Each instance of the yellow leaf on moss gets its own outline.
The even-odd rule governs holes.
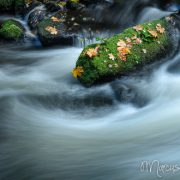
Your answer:
[[[81,77],[84,72],[84,71],[83,67],[79,66],[77,66],[77,67],[73,69],[72,73],[75,78],[80,77]]]

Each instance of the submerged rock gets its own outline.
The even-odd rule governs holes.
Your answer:
[[[176,28],[177,23],[179,22],[177,13],[174,15],[140,25],[127,29],[123,32],[112,37],[112,38],[101,40],[102,42],[98,44],[93,44],[86,47],[81,54],[76,64],[76,67],[73,72],[74,77],[78,78],[81,83],[86,86],[90,86],[99,82],[103,82],[109,80],[111,80],[122,75],[128,75],[132,72],[145,66],[145,64],[161,59],[170,53],[173,47],[171,42],[174,41],[175,34],[179,33]]]
[[[9,40],[18,40],[23,38],[24,36],[24,27],[18,22],[14,20],[11,19],[9,20],[4,21],[0,28],[0,36],[2,39]]]

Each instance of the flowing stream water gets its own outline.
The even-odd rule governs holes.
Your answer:
[[[5,180],[116,180],[133,180],[158,179],[159,174],[165,179],[180,180],[180,171],[173,174],[172,171],[168,174],[160,172],[156,172],[156,167],[152,173],[148,172],[142,172],[140,168],[143,161],[150,161],[157,160],[163,164],[176,165],[180,166],[180,140],[179,136],[180,128],[180,52],[167,60],[164,64],[158,67],[151,73],[140,76],[134,76],[90,88],[83,87],[72,77],[71,72],[82,49],[82,48],[71,47],[50,49],[36,49],[28,47],[24,47],[12,45],[0,45],[0,82],[0,179]],[[124,83],[128,86],[132,86],[134,91],[138,94],[137,102],[133,103],[129,102],[120,102],[115,95],[113,85]],[[142,106],[137,105],[138,101],[145,101]],[[144,16],[138,20],[141,21]]]

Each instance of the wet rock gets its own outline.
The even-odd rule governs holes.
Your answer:
[[[65,17],[62,13],[61,15],[52,16],[52,17],[44,19],[41,23],[38,24],[38,29],[37,27],[38,33],[38,35],[41,42],[44,46],[56,45],[57,44],[68,45],[72,45],[74,36],[75,36],[75,31],[70,30],[70,26],[67,26],[66,22]]]
[[[28,25],[29,25],[31,29],[35,29],[40,22],[45,18],[46,14],[46,10],[37,10],[39,9],[35,10],[34,11],[30,13],[28,20]]]
[[[20,22],[10,19],[11,20],[7,20],[3,22],[0,28],[0,37],[3,39],[12,41],[17,40],[19,40],[23,38],[24,36],[25,31],[23,26],[22,26]]]
[[[101,30],[102,31],[107,29],[107,26],[98,22],[87,13],[84,11],[71,11],[69,12],[59,12],[53,16],[50,17],[45,19],[40,23],[38,25],[38,35],[40,40],[44,46],[57,45],[72,45],[77,38],[81,39],[85,38],[90,39],[92,38],[94,34],[97,34],[97,31]]]

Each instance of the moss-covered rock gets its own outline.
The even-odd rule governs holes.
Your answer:
[[[18,40],[22,38],[23,38],[24,34],[24,29],[22,25],[18,22],[14,20],[6,20],[6,22],[5,20],[1,26],[0,31],[0,35],[3,39],[10,40]]]
[[[174,15],[169,17],[163,18],[161,19],[135,26],[136,27],[126,29],[125,31],[108,39],[102,40],[104,42],[97,44],[93,44],[85,47],[78,60],[76,64],[76,67],[73,71],[73,75],[78,78],[80,82],[86,86],[90,86],[98,82],[112,79],[119,76],[123,75],[127,75],[137,69],[142,67],[146,64],[160,59],[166,55],[171,51],[172,44],[171,41],[173,37],[171,35],[175,33],[175,28]]]

